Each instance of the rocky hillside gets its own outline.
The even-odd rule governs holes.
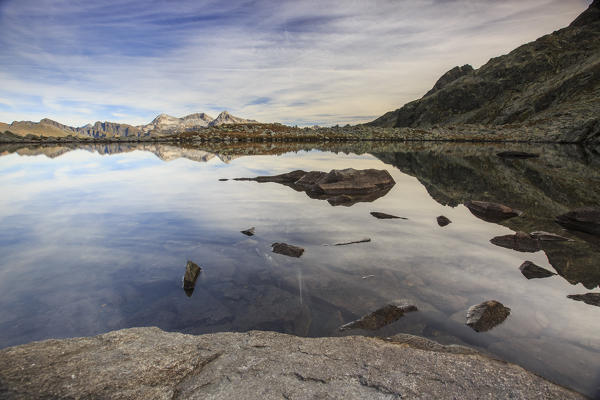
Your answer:
[[[505,55],[491,59],[479,69],[474,69],[468,65],[454,68],[442,76],[430,91],[422,97],[382,116],[366,125],[385,127],[426,127],[434,125],[482,124],[489,125],[517,124],[546,126],[553,130],[559,130],[566,140],[600,140],[600,0],[594,0],[587,10],[567,27],[522,46]]]
[[[208,125],[214,118],[204,113],[196,113],[194,114],[188,115],[181,118],[174,117],[166,114],[161,114],[154,119],[151,123],[139,127],[145,132],[151,132],[170,133],[183,132],[195,130],[207,127]]]
[[[245,119],[233,116],[226,111],[224,111],[219,114],[220,115],[208,124],[210,126],[217,126],[233,124],[257,123],[257,121]]]

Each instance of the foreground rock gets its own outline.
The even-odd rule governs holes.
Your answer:
[[[591,207],[587,207],[568,212],[557,217],[556,222],[564,227],[568,229],[580,231],[594,235],[600,236],[600,209]]]
[[[459,346],[443,346],[427,340],[407,335],[392,336],[389,342],[367,337],[303,338],[271,332],[222,333],[197,336],[165,332],[157,328],[134,328],[109,333],[95,337],[44,341],[0,350],[0,397],[4,399],[94,398],[111,399],[305,399],[325,398],[346,399],[415,399],[420,398],[459,399],[585,399],[581,395],[556,385],[515,365],[495,360]]]
[[[496,223],[522,214],[522,212],[501,204],[482,201],[468,201],[463,204],[470,210],[472,214],[479,218],[488,222]]]
[[[474,306],[470,307],[467,313],[467,320],[466,324],[474,330],[478,332],[484,332],[489,330],[502,323],[510,314],[510,309],[499,302],[494,300],[490,300]]]
[[[201,272],[201,268],[196,264],[191,261],[187,261],[186,269],[183,280],[183,288],[186,294],[190,297],[193,293],[195,286],[197,280]]]
[[[350,206],[359,202],[371,202],[385,195],[396,183],[386,170],[367,169],[363,170],[356,170],[352,168],[340,170],[332,170],[328,173],[319,171],[306,172],[301,170],[291,171],[293,172],[272,176],[260,176],[252,178],[236,178],[235,180],[241,181],[272,182],[286,185],[298,191],[304,191],[310,198],[326,200],[333,206],[339,205]]]
[[[513,235],[506,235],[495,237],[490,240],[491,243],[498,246],[507,248],[522,252],[536,252],[541,250],[540,242],[534,237],[524,232],[517,232]]]
[[[303,248],[291,245],[284,243],[272,243],[272,251],[275,253],[284,255],[292,257],[299,258],[303,254],[304,250]]]
[[[543,268],[538,266],[530,261],[525,261],[519,268],[522,274],[528,279],[545,278],[550,277],[556,275],[556,274],[549,271]]]
[[[596,306],[600,307],[600,293],[589,293],[585,294],[573,295],[568,295],[567,297],[577,301],[582,301],[587,304]]]
[[[442,215],[437,217],[437,222],[440,227],[444,227],[450,224],[452,221],[446,217]]]
[[[340,331],[355,329],[376,330],[395,321],[404,316],[405,313],[417,311],[417,307],[413,305],[407,305],[397,306],[389,304],[371,313],[364,316],[357,320],[344,325],[339,328]]]
[[[374,217],[378,219],[408,219],[404,217],[401,217],[385,213],[379,212],[371,212],[370,214]]]

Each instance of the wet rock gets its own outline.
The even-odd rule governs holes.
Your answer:
[[[371,212],[370,214],[374,217],[378,219],[404,219],[406,220],[408,218],[402,217],[380,212]]]
[[[242,230],[241,233],[247,236],[253,236],[255,233],[255,227],[252,227],[246,230]]]
[[[371,239],[369,238],[366,238],[358,240],[354,241],[344,242],[334,244],[334,246],[342,246],[346,245],[362,243],[371,242]]]
[[[587,207],[574,210],[558,216],[555,221],[562,226],[568,229],[580,231],[594,235],[600,236],[600,209],[598,208]]]
[[[468,201],[463,204],[470,210],[472,214],[479,218],[488,222],[496,223],[522,214],[522,212],[504,205],[496,203],[481,201]]]
[[[429,398],[433,399],[508,398],[508,394],[518,399],[584,399],[584,396],[550,382],[513,364],[492,359],[472,349],[455,346],[444,346],[427,340],[406,335],[392,337],[388,341],[360,336],[305,338],[274,332],[253,331],[241,333],[227,332],[195,336],[146,327],[110,332],[96,337],[50,340],[0,350],[0,397],[26,399],[199,399],[322,399],[327,398],[354,399]],[[564,350],[558,354],[571,354]]]
[[[375,311],[356,320],[341,326],[338,330],[342,331],[354,329],[376,330],[397,320],[409,312],[417,311],[417,307],[413,305],[407,305],[397,306],[389,304]]]
[[[532,236],[524,232],[517,232],[513,235],[506,235],[495,237],[490,240],[491,243],[498,246],[507,248],[522,252],[535,252],[541,250],[540,242]]]
[[[522,274],[528,279],[540,278],[544,278],[556,275],[556,274],[549,271],[543,268],[538,266],[530,261],[525,261],[519,268]]]
[[[195,287],[196,282],[201,272],[201,268],[196,264],[191,261],[187,261],[185,274],[183,280],[183,288],[187,296],[191,297]]]
[[[274,176],[261,176],[253,178],[238,178],[234,180],[242,181],[273,182],[283,184],[296,190],[305,192],[311,198],[329,201],[333,205],[340,205],[349,206],[359,202],[371,202],[385,195],[396,183],[386,170],[367,169],[363,170],[356,170],[352,168],[340,170],[332,170],[328,173],[319,171],[307,172],[300,170]]]
[[[570,239],[553,233],[542,231],[535,231],[530,233],[531,236],[536,239],[542,241],[573,241]]]
[[[525,152],[519,151],[505,151],[497,153],[497,156],[503,158],[513,158],[522,159],[531,158],[535,158],[539,157],[539,154]]]
[[[596,306],[600,307],[600,293],[586,293],[588,294],[568,295],[567,297],[577,301],[582,301],[587,304]]]
[[[275,253],[298,258],[303,254],[304,250],[303,248],[291,245],[284,243],[272,243],[272,251]]]
[[[489,300],[477,305],[470,307],[466,315],[467,320],[466,324],[474,330],[478,332],[484,332],[490,330],[504,321],[510,315],[510,309],[499,302],[494,300]]]
[[[450,224],[452,221],[446,217],[442,215],[437,217],[437,222],[440,227],[444,227]]]

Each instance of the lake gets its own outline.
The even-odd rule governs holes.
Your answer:
[[[600,205],[600,155],[578,146],[427,143],[360,143],[213,145],[201,148],[151,144],[90,145],[83,148],[0,146],[0,348],[50,338],[85,336],[136,326],[157,326],[165,330],[196,334],[224,331],[270,330],[310,337],[360,334],[386,337],[401,333],[420,335],[445,344],[463,344],[518,364],[553,381],[594,397],[600,394],[600,308],[566,297],[571,294],[600,293],[600,240],[564,230],[553,221],[556,216],[576,207]],[[335,206],[281,184],[235,181],[230,178],[280,174],[299,169],[325,171],[344,168],[388,170],[396,182],[389,192],[371,201]],[[390,303],[413,304],[419,309],[376,331],[353,330],[340,332],[338,327]],[[519,231],[549,231],[574,240],[547,244],[537,252],[521,252],[491,244],[490,239]],[[507,320],[487,332],[476,332],[464,323],[468,307],[493,299],[512,309]],[[462,204],[470,199],[498,202],[523,211],[522,215],[494,224],[476,217]],[[181,286],[188,259],[203,268],[191,297]],[[526,260],[557,274],[542,279],[527,279],[518,268]],[[272,253],[271,243],[284,242],[306,249],[300,259]],[[506,149],[539,153],[539,159],[502,159],[495,154]],[[408,218],[377,220],[370,213],[376,211]],[[435,219],[443,214],[453,222],[441,228]],[[370,242],[341,246],[332,244],[371,238]],[[255,226],[255,236],[245,236],[240,231]]]

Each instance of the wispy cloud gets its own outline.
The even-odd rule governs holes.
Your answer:
[[[113,120],[144,124],[161,112],[179,115],[202,111],[215,115],[223,108],[242,116],[259,120],[302,124],[359,122],[381,114],[421,95],[431,87],[439,75],[455,65],[470,63],[476,66],[523,43],[566,25],[589,4],[589,0],[478,1],[450,0],[348,2],[341,0],[317,1],[172,1],[110,0],[94,2],[75,2],[64,0],[6,0],[0,3],[0,91],[0,120],[52,118],[77,125],[96,120]]]

